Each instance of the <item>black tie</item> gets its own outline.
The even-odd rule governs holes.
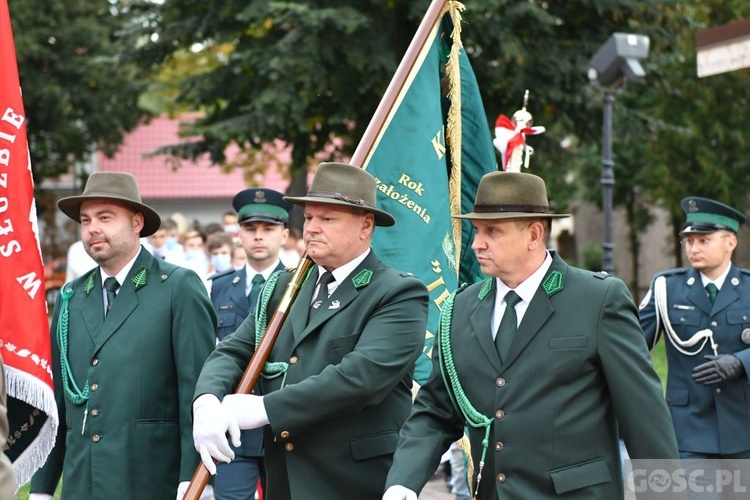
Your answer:
[[[506,307],[496,334],[495,343],[501,361],[503,361],[509,350],[513,340],[517,327],[517,314],[515,309],[515,305],[522,300],[516,292],[510,290],[505,297]]]
[[[251,307],[253,310],[257,302],[260,291],[265,281],[262,274],[256,274],[253,278],[251,288],[249,293],[247,297]]]
[[[312,308],[310,312],[310,318],[312,318],[316,312],[320,309],[323,304],[328,298],[328,285],[336,280],[331,272],[325,272],[321,277],[319,281],[319,288],[315,298],[313,301],[311,306]]]
[[[109,277],[104,280],[103,286],[106,291],[107,297],[107,303],[106,307],[105,316],[107,315],[116,297],[116,293],[120,286],[115,277]]]
[[[708,293],[711,304],[713,305],[717,296],[719,292],[719,290],[717,286],[713,283],[708,283],[705,287]]]

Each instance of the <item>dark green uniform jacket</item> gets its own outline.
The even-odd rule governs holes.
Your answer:
[[[136,499],[173,500],[179,481],[189,481],[200,460],[192,441],[191,402],[196,380],[203,364],[215,345],[215,315],[204,285],[194,272],[156,259],[142,248],[105,319],[100,271],[98,267],[63,287],[61,297],[71,288],[73,292],[69,302],[68,357],[74,380],[81,391],[88,380],[90,394],[86,424],[83,428],[86,404],[75,405],[63,394],[60,353],[56,332],[61,306],[61,298],[57,301],[52,327],[53,371],[60,421],[57,443],[46,463],[33,477],[31,491],[53,493],[62,473],[64,499]]]
[[[265,428],[265,443],[268,499],[323,500],[380,499],[398,439],[398,431],[411,410],[411,373],[424,342],[428,293],[419,279],[385,267],[372,252],[338,287],[308,325],[308,315],[317,279],[317,270],[313,270],[301,289],[280,332],[268,361],[287,363],[287,373],[270,379],[262,378],[259,384],[271,425]],[[220,343],[205,365],[196,388],[196,395],[211,393],[220,398],[233,391],[254,350],[255,340],[255,320],[252,315],[240,327],[236,333]],[[270,318],[292,274],[283,272],[273,292],[268,309]]]
[[[618,449],[618,428],[633,458],[677,458],[676,441],[658,377],[652,369],[650,357],[638,323],[636,308],[624,284],[618,279],[568,266],[555,255],[550,270],[530,303],[512,343],[505,364],[501,364],[490,330],[496,290],[494,279],[473,285],[456,294],[450,331],[454,363],[466,396],[480,413],[492,419],[487,453],[478,499],[542,499],[565,498],[613,500],[624,496]],[[413,412],[404,427],[387,485],[400,484],[418,492],[427,481],[450,443],[461,436],[465,424],[450,401],[438,364],[440,356],[435,356],[432,377],[419,391]],[[482,427],[469,429],[476,481],[485,431]]]

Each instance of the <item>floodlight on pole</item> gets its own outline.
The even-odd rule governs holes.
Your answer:
[[[589,62],[587,73],[591,86],[603,93],[603,131],[601,184],[603,189],[604,236],[602,246],[602,271],[612,274],[614,270],[612,224],[612,192],[615,182],[612,152],[612,113],[615,93],[623,89],[627,82],[642,83],[645,79],[645,71],[639,62],[648,56],[649,46],[649,38],[645,35],[622,33],[614,33],[599,49]]]

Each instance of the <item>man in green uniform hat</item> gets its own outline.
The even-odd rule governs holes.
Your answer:
[[[233,335],[221,342],[204,367],[197,386],[194,407],[194,441],[209,472],[215,472],[214,460],[229,461],[233,455],[227,441],[227,431],[236,445],[240,429],[263,427],[268,499],[323,500],[373,499],[381,496],[398,439],[398,431],[411,410],[412,371],[423,346],[426,324],[428,291],[415,276],[386,267],[369,248],[374,226],[393,226],[394,217],[376,207],[376,181],[368,172],[348,164],[322,163],[316,173],[307,196],[286,198],[290,202],[304,207],[304,237],[308,255],[315,264],[302,285],[282,327],[259,382],[260,395],[231,395],[265,329],[264,322],[276,309],[292,274],[288,272],[275,273],[265,285],[256,310]]]
[[[51,327],[53,372],[60,423],[56,444],[44,467],[34,475],[31,487],[32,499],[51,499],[60,478],[64,474],[62,498],[73,500],[98,498],[117,499],[174,499],[186,488],[200,458],[192,447],[190,405],[195,384],[202,365],[215,345],[215,315],[204,285],[194,272],[157,259],[140,245],[140,238],[154,233],[160,227],[160,217],[152,208],[142,203],[135,178],[129,173],[97,172],[90,175],[82,195],[59,199],[58,206],[67,216],[81,224],[81,237],[87,252],[99,265],[61,289]]]
[[[454,217],[471,219],[475,232],[472,248],[487,279],[459,290],[444,303],[434,350],[432,375],[417,395],[414,410],[402,429],[400,441],[388,479],[384,500],[414,500],[437,466],[443,452],[468,429],[474,473],[470,479],[477,499],[516,499],[591,498],[609,500],[624,497],[618,442],[618,429],[632,457],[658,459],[677,458],[676,442],[659,381],[652,367],[632,299],[624,283],[617,278],[568,266],[555,252],[546,249],[551,219],[568,216],[550,212],[543,179],[528,173],[493,172],[482,177],[472,212]]]

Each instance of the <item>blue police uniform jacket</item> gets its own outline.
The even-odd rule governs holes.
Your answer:
[[[679,352],[669,338],[665,338],[668,365],[667,398],[680,450],[708,454],[732,454],[750,450],[750,385],[746,376],[723,383],[708,386],[696,383],[691,376],[693,368],[707,361],[704,356],[713,354],[710,341],[706,342],[698,354],[691,356]],[[733,264],[712,306],[703,286],[699,272],[694,269],[674,269],[658,274],[652,282],[648,293],[640,307],[640,322],[650,348],[654,346],[664,329],[663,319],[659,318],[659,330],[657,333],[657,315],[654,293],[654,283],[659,276],[665,276],[669,322],[679,339],[686,340],[703,329],[711,329],[719,354],[734,354],[744,366],[746,373],[750,373],[750,270],[737,268]],[[693,353],[700,347],[700,342],[693,347],[683,349]]]

